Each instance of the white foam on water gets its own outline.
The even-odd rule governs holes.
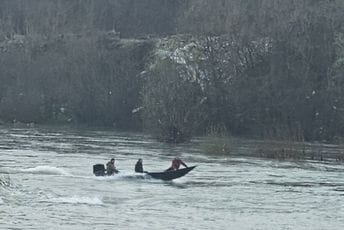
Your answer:
[[[69,175],[71,174],[62,169],[56,167],[46,166],[37,166],[37,167],[25,169],[21,169],[20,172],[34,174],[54,175]]]
[[[102,200],[97,197],[85,197],[74,196],[70,197],[64,197],[52,198],[48,201],[55,203],[60,203],[77,204],[84,204],[97,205],[101,205],[103,204]]]
[[[0,174],[0,186],[5,187],[9,187],[11,185],[11,181],[9,176],[8,174],[2,175]],[[1,170],[0,172],[1,173]]]
[[[97,180],[107,181],[118,180],[138,179],[142,179],[142,177],[146,177],[146,176],[140,173],[129,172],[121,171],[120,173],[110,176],[104,176],[92,177],[95,178]]]
[[[122,177],[118,175],[115,175],[111,176],[102,176],[94,177],[94,179],[104,181],[119,180],[123,178],[124,177]]]

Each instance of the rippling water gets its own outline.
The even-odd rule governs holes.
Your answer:
[[[228,229],[344,229],[344,165],[333,162],[318,162],[314,161],[296,162],[286,162],[248,157],[240,157],[206,156],[197,149],[197,144],[173,145],[162,144],[142,135],[105,131],[77,130],[56,130],[52,128],[28,129],[2,128],[0,132],[0,229]],[[196,169],[184,177],[171,182],[166,182],[150,179],[138,179],[133,172],[134,164],[138,158],[143,158],[145,170],[159,171],[168,167],[173,156],[180,156],[190,165],[199,165]],[[92,165],[96,163],[104,163],[114,156],[117,160],[116,164],[121,174],[111,177],[98,178],[92,175]]]

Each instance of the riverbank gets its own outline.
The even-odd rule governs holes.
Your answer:
[[[237,137],[219,136],[199,136],[186,143],[174,144],[171,145],[180,146],[193,146],[200,150],[203,154],[216,157],[221,156],[229,156],[238,157],[242,156],[249,157],[255,157],[282,160],[300,161],[305,160],[328,161],[344,162],[344,144],[336,143],[304,142],[289,141],[267,140]],[[124,130],[98,126],[76,125],[72,124],[66,125],[45,125],[30,123],[18,123],[12,124],[5,123],[0,124],[0,128],[4,129],[43,130],[54,130],[57,132],[71,132],[84,133],[91,132],[104,132],[128,134],[128,135],[133,134],[151,138],[150,134],[135,130]],[[159,143],[162,145],[165,143]]]
[[[222,156],[243,156],[258,157],[282,160],[306,160],[329,161],[333,161],[344,162],[344,145],[342,144],[313,142],[280,141],[276,140],[246,139],[234,137],[205,137],[200,140],[199,147],[206,155]]]
[[[184,33],[166,36],[145,36],[141,38],[123,38],[114,30],[93,32],[92,34],[55,34],[48,37],[30,34],[10,37],[0,41],[0,65],[7,67],[0,70],[0,119],[6,122],[77,124],[85,124],[127,129],[142,128],[160,140],[173,143],[188,141],[196,134],[207,135],[207,131],[214,126],[221,127],[235,135],[267,137],[277,135],[286,136],[300,134],[306,141],[323,140],[331,140],[337,136],[344,136],[342,126],[344,118],[341,112],[342,94],[328,94],[328,92],[341,92],[333,83],[328,90],[322,91],[312,87],[316,84],[321,88],[328,87],[328,82],[310,81],[304,73],[296,71],[294,81],[289,82],[291,74],[283,71],[285,60],[276,66],[267,60],[274,60],[274,52],[280,53],[273,40],[254,37],[244,44],[230,36],[225,34],[210,36]],[[290,66],[297,66],[291,60]],[[324,66],[327,73],[330,67]],[[309,63],[312,67],[319,64]],[[279,82],[285,82],[282,88]],[[333,76],[327,76],[331,81]]]

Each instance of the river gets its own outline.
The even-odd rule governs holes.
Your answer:
[[[43,128],[12,128],[1,127],[0,132],[0,229],[313,229],[344,229],[344,164],[333,161],[282,161],[251,157],[235,156],[211,156],[203,154],[199,149],[197,141],[188,144],[178,145],[163,144],[141,134],[108,131]],[[169,182],[165,182],[148,178],[142,179],[134,177],[133,168],[137,159],[142,157],[145,170],[159,171],[167,168],[173,156],[179,156],[189,165],[198,165],[198,167],[182,178]],[[95,177],[92,173],[92,165],[96,163],[105,163],[112,157],[116,157],[116,166],[122,173],[112,177]]]

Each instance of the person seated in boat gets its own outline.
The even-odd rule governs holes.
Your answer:
[[[143,169],[142,159],[141,158],[139,159],[138,160],[135,166],[135,172],[138,173],[143,173],[144,172]]]
[[[182,165],[185,167],[189,167],[178,157],[177,157],[172,160],[172,164],[171,167],[166,170],[167,171],[178,170],[181,164]]]
[[[107,168],[106,170],[107,174],[108,175],[112,175],[119,172],[116,168],[115,165],[115,159],[113,158],[106,164]]]

